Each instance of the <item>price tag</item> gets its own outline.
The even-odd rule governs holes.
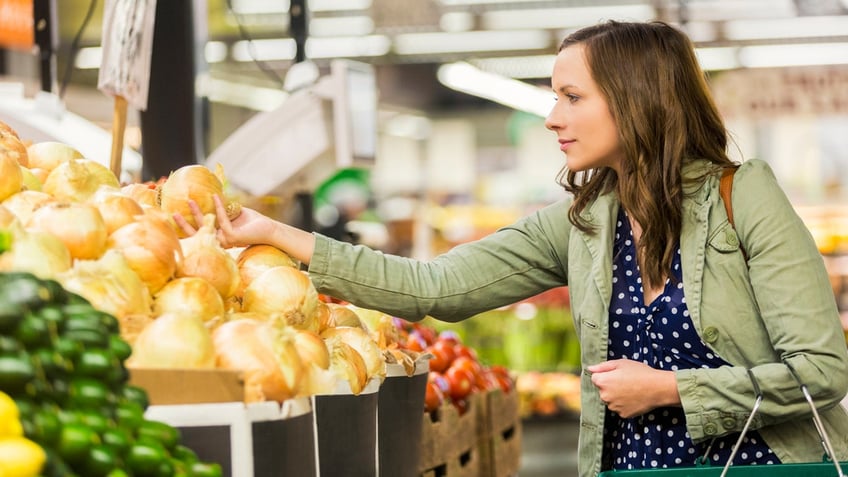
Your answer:
[[[98,78],[98,89],[109,95],[123,98],[137,110],[146,110],[147,106],[156,6],[156,0],[106,0],[104,7],[102,34],[102,44],[103,56]]]

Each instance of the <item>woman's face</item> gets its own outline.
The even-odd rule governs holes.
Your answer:
[[[592,77],[585,57],[583,45],[577,44],[565,48],[557,55],[552,75],[552,88],[556,95],[556,103],[545,121],[546,127],[557,134],[560,148],[566,155],[568,168],[573,171],[582,171],[593,168],[608,167],[618,171],[623,153],[617,127],[609,109],[607,102]]]

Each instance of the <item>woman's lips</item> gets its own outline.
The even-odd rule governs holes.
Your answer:
[[[574,142],[577,142],[574,140],[559,140],[560,146],[561,151],[565,152]]]

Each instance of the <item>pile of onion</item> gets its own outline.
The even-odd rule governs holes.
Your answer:
[[[186,315],[198,317],[202,322],[206,323],[221,319],[225,313],[224,303],[220,295],[213,285],[204,279],[197,277],[184,277],[171,280],[154,295],[153,310],[154,315],[167,314]]]
[[[204,218],[204,223],[193,236],[181,240],[181,246],[183,253],[183,260],[178,264],[177,277],[196,277],[203,278],[214,286],[223,300],[227,300],[236,294],[239,288],[240,280],[239,270],[236,261],[226,250],[221,247],[216,235],[215,218],[214,214],[206,214]]]
[[[237,255],[236,262],[238,268],[241,281],[240,288],[238,295],[243,295],[243,290],[258,276],[265,271],[276,266],[286,266],[294,268],[298,267],[297,262],[284,252],[272,246],[263,244],[255,244],[245,248]]]
[[[86,201],[94,195],[101,186],[120,187],[118,179],[110,169],[96,161],[85,159],[74,159],[60,163],[49,173],[42,186],[42,190],[58,199],[63,200],[82,202]]]
[[[214,368],[216,364],[215,351],[210,333],[199,318],[190,316],[173,314],[165,314],[157,317],[141,331],[133,344],[133,353],[127,361],[128,367],[151,368]]]
[[[83,157],[79,151],[68,145],[60,142],[50,141],[45,141],[32,144],[27,147],[28,165],[29,169],[38,169],[48,173],[64,162],[76,159],[82,159]]]
[[[109,313],[119,318],[124,316],[136,314],[149,314],[151,305],[151,296],[139,277],[128,265],[121,253],[111,249],[98,260],[77,260],[71,269],[60,275],[58,279],[66,289],[74,292],[87,299],[95,308]]]
[[[20,191],[23,184],[23,178],[20,166],[16,159],[8,155],[0,153],[0,202]]]
[[[107,243],[108,248],[120,250],[126,259],[129,265],[139,276],[152,294],[156,293],[175,276],[178,264],[182,254],[181,246],[177,234],[168,221],[151,214],[146,214],[123,226],[114,231],[109,237]]]
[[[8,224],[12,232],[12,241],[11,248],[0,255],[0,271],[22,271],[29,272],[43,279],[54,278],[71,268],[72,262],[71,255],[64,243],[57,237],[49,233],[33,230],[27,231],[16,219]]]
[[[98,210],[93,206],[87,203],[55,201],[44,204],[33,212],[28,224],[29,228],[53,234],[61,240],[67,247],[74,259],[90,260],[99,258],[106,249],[107,237],[106,226]]]

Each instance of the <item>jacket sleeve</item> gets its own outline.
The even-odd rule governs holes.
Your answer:
[[[429,315],[442,321],[458,321],[482,312],[512,303],[566,283],[565,261],[570,227],[567,216],[568,204],[563,201],[550,205],[480,240],[460,245],[430,261],[423,261],[385,254],[365,247],[336,241],[316,234],[316,246],[308,271],[316,287],[320,292],[347,300],[359,306],[379,310],[405,319],[416,320]]]
[[[687,415],[687,424],[704,420],[692,409],[687,409],[687,403],[701,402],[699,407],[747,414],[753,404],[752,386],[746,368],[750,368],[763,393],[764,401],[753,424],[755,428],[810,416],[810,409],[791,370],[806,384],[818,407],[824,409],[838,405],[848,390],[848,353],[831,285],[821,256],[809,231],[778,184],[773,172],[764,161],[751,160],[744,163],[735,176],[733,188],[733,207],[736,231],[748,255],[748,273],[756,307],[773,349],[773,361],[704,370],[687,370],[678,372],[678,385]],[[704,438],[702,427],[689,426],[693,439]]]

